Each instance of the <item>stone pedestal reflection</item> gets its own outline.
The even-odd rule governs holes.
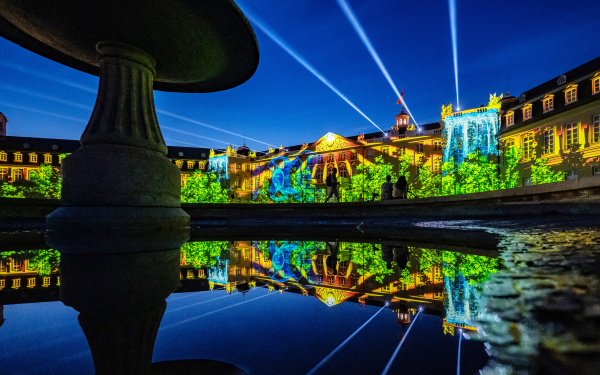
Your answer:
[[[165,298],[179,285],[179,262],[180,252],[178,248],[170,250],[124,254],[62,254],[61,259],[61,301],[80,312],[79,322],[85,334],[91,349],[97,374],[145,374],[150,372],[154,344],[162,316],[166,308]],[[103,240],[109,246],[111,241]]]

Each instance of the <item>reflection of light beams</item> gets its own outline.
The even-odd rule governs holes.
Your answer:
[[[0,88],[16,92],[35,97],[46,100],[52,101],[58,103],[65,104],[73,107],[77,107],[83,109],[91,111],[94,109],[89,106],[61,99],[51,96],[41,94],[27,90],[2,84],[0,84]]]
[[[41,110],[29,107],[21,106],[8,103],[0,101],[0,105],[17,109],[25,111],[47,115],[59,118],[66,119],[87,124],[89,120],[86,120],[79,118],[64,115],[52,112],[46,111]]]
[[[454,70],[456,90],[457,102],[457,111],[460,111],[459,98],[458,72],[457,61],[457,41],[456,18],[456,5],[455,0],[448,0],[449,12],[450,23],[452,43]]]
[[[200,305],[214,301],[229,297],[233,296],[229,294],[226,295],[221,297],[220,297],[195,303],[181,307],[169,310],[167,310],[167,313],[171,313],[177,311],[186,309],[191,307]]]
[[[419,310],[412,322],[410,326],[405,333],[402,338],[402,339],[394,352],[391,357],[381,375],[386,375],[388,372],[391,366],[397,355],[410,331],[414,325],[421,311],[422,310]]]
[[[240,137],[259,143],[273,147],[277,147],[274,145],[272,145],[252,138],[236,133],[226,130],[210,125],[201,122],[185,117],[172,113],[162,110],[156,109],[156,113],[159,113],[163,115],[171,117],[188,122],[222,132]],[[194,135],[189,133],[187,134]]]
[[[97,89],[91,88],[71,81],[60,79],[48,74],[42,73],[38,71],[30,69],[21,65],[17,64],[7,61],[0,60],[0,66],[2,66],[28,74],[32,75],[51,81],[82,90],[90,93],[97,94]]]
[[[174,323],[160,328],[162,329],[169,329],[196,320],[200,319],[209,315],[229,309],[255,300],[269,296],[275,295],[277,294],[265,294],[265,295],[251,299],[245,300],[245,301],[228,306],[199,315],[183,320]]]
[[[384,306],[379,310],[368,320],[351,335],[343,342],[336,348],[326,357],[315,366],[312,370],[307,373],[307,375],[310,375],[315,373],[330,359],[345,345],[361,330],[387,306]]]
[[[409,115],[414,120],[416,127],[418,125],[414,117],[405,102],[380,58],[371,43],[369,39],[353,11],[346,0],[336,0],[338,4],[342,9],[347,18],[359,36],[365,46],[371,55],[391,87],[406,109]]]
[[[463,330],[461,329],[458,331],[460,332],[459,337],[458,355],[457,364],[457,375],[460,375],[460,364],[461,350],[461,346],[463,334]]]
[[[329,88],[379,130],[383,132],[383,130],[376,124],[330,82],[298,53],[289,45],[265,23],[246,9],[244,11],[245,16],[270,38],[298,62]]]

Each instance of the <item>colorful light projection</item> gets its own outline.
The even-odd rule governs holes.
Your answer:
[[[229,166],[228,155],[226,154],[224,155],[216,156],[209,158],[207,171],[215,174],[219,177],[219,181],[228,180],[229,178],[228,172]]]
[[[209,282],[211,282],[224,285],[228,284],[228,264],[229,260],[222,260],[218,256],[216,260],[216,265],[212,267],[208,267],[207,272],[208,270],[208,278]]]
[[[279,156],[271,160],[266,167],[272,171],[271,182],[268,192],[270,197],[273,201],[280,202],[294,196],[296,200],[300,199],[301,190],[314,190],[311,180],[312,175],[311,170],[312,159],[319,156],[312,151],[304,150],[298,155],[290,159],[284,156]],[[306,201],[310,202],[314,200],[314,194],[305,194],[304,197]],[[292,186],[292,169],[296,168],[293,178],[295,178],[295,187]]]
[[[467,158],[468,155],[479,149],[480,156],[486,156],[490,154],[497,155],[498,153],[496,135],[499,130],[500,123],[498,111],[500,107],[499,103],[502,95],[497,98],[494,93],[490,98],[490,104],[486,107],[449,114],[442,112],[445,125],[442,136],[445,142],[443,161],[446,162],[452,158],[457,165]],[[447,108],[443,106],[443,111]]]

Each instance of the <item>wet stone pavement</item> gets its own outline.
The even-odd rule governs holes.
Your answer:
[[[560,230],[556,228],[542,227],[537,230],[517,231],[501,239],[499,248],[504,267],[490,277],[482,286],[484,311],[479,318],[478,336],[486,345],[490,360],[481,373],[485,375],[500,374],[600,374],[600,231],[596,229],[574,229]]]

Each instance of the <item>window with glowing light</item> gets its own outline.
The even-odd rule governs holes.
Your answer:
[[[187,270],[187,275],[185,276],[189,279],[193,279],[195,277],[194,274],[193,270]]]
[[[2,181],[7,180],[8,174],[8,168],[0,168],[0,181]]]
[[[19,182],[23,180],[24,172],[23,174],[23,169],[14,169],[13,181],[15,182]]]
[[[593,78],[592,83],[592,95],[594,95],[600,93],[600,75],[598,76]],[[599,74],[600,74],[600,73],[596,73]]]
[[[0,289],[4,289],[5,287],[5,279],[0,279]]]
[[[246,190],[250,190],[251,188],[250,180],[251,179],[247,178],[244,180],[244,184],[243,189]]]
[[[181,160],[176,160],[175,163],[177,167],[181,169],[183,165],[183,161]]]
[[[524,135],[523,134],[522,143],[523,147],[522,151],[522,155],[523,159],[531,159],[534,155],[534,136],[533,132],[531,132]]]
[[[514,124],[514,112],[508,112],[506,116],[506,125],[509,126],[515,125]]]
[[[578,145],[578,127],[576,122],[572,122],[574,123],[567,124],[565,127],[565,148],[568,149],[576,148]]]
[[[600,114],[598,114],[593,116],[592,131],[592,143],[596,143],[600,142]]]
[[[53,163],[52,162],[52,155],[50,154],[45,154],[44,157],[44,163],[49,164]]]
[[[321,166],[317,166],[316,168],[317,168],[314,175],[315,180],[319,183],[323,181],[323,170]]]
[[[27,279],[27,287],[31,288],[36,286],[36,281],[35,277],[32,277]]]
[[[17,162],[22,162],[22,154],[19,152],[18,152],[14,154],[14,161]]]
[[[577,101],[577,87],[575,86],[569,86],[569,87],[565,92],[565,104],[567,105]]]
[[[543,141],[542,150],[543,154],[552,154],[554,151],[554,129],[548,129],[543,132]]]
[[[37,154],[33,153],[32,153],[30,154],[29,155],[29,162],[32,163],[37,163],[38,157],[37,159]]]
[[[523,107],[523,119],[524,121],[532,118],[532,105],[530,104]]]
[[[553,110],[554,108],[554,102],[553,95],[547,95],[543,100],[543,112],[545,113]]]
[[[42,286],[44,287],[48,287],[50,284],[50,277],[43,277],[42,280]]]
[[[0,153],[0,161],[7,161],[7,153],[3,151],[1,152]]]
[[[195,162],[191,160],[187,161],[187,168],[189,169],[193,169],[195,164]]]
[[[334,162],[334,155],[330,153],[329,155],[328,153],[328,157],[327,162],[331,163]]]
[[[16,278],[12,280],[12,288],[16,288],[15,289],[20,287],[21,285],[21,280],[20,278]]]
[[[442,168],[442,158],[438,158],[440,157],[434,159],[434,172],[440,172]]]

